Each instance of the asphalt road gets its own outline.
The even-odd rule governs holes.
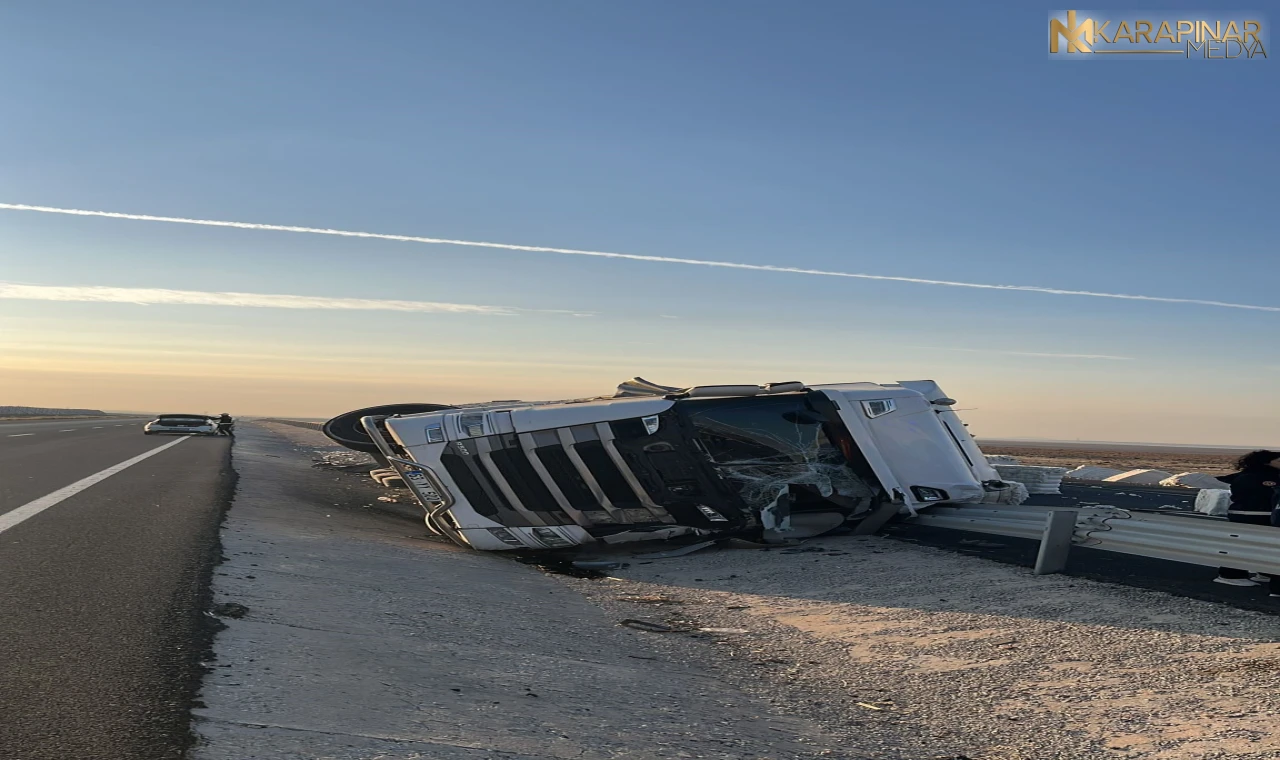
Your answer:
[[[1198,490],[1162,487],[1131,486],[1133,485],[1064,482],[1061,487],[1061,493],[1056,495],[1033,495],[1026,503],[1038,506],[1067,507],[1084,507],[1102,505],[1135,510],[1174,511],[1193,512]]]
[[[218,526],[234,485],[228,439],[143,436],[141,419],[0,422],[0,758],[7,760],[124,760],[180,757],[189,739],[188,712],[200,675],[199,661],[212,633],[205,610],[209,576],[218,553]],[[70,495],[62,489],[153,451],[157,452]]]

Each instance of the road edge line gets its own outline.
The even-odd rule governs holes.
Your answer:
[[[0,534],[9,529],[44,511],[123,470],[189,439],[182,437],[112,466],[0,515]]]

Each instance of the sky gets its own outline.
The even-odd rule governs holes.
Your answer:
[[[319,417],[380,403],[564,398],[603,394],[635,375],[663,384],[938,380],[978,436],[1280,446],[1280,305],[1274,259],[1280,226],[1278,62],[1117,56],[1048,60],[1048,9],[1021,3],[861,3],[843,0],[603,3],[572,0],[436,2],[49,2],[0,8],[0,66],[14,74],[0,92],[0,203],[635,255],[631,258],[0,209],[0,404]],[[1066,290],[1172,299],[1134,300],[1043,292]],[[917,281],[1038,287],[1007,291]],[[739,263],[755,269],[709,266],[669,260]],[[1161,10],[1204,9],[1204,5],[1162,2]],[[895,277],[865,280],[809,271]]]

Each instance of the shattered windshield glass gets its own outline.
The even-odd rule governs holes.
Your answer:
[[[681,403],[698,438],[723,478],[734,485],[748,505],[763,511],[797,486],[825,499],[833,497],[863,498],[872,495],[869,486],[851,470],[843,453],[831,437],[848,436],[841,423],[828,421],[801,394],[776,397],[696,400]]]

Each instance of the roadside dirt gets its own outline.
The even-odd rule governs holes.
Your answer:
[[[725,681],[877,751],[874,758],[966,758],[970,760],[1207,760],[1275,760],[1280,739],[1280,618],[1183,598],[1062,576],[1034,576],[1028,570],[876,537],[842,537],[813,540],[799,550],[713,550],[676,559],[633,563],[607,583],[564,578],[618,620],[641,619],[672,630],[644,633],[673,660],[710,660]]]
[[[290,444],[294,452],[309,459],[313,468],[328,472],[335,483],[340,483],[352,493],[364,494],[372,481],[368,476],[369,471],[378,466],[372,456],[338,446],[317,430],[283,423],[258,420],[248,424],[265,429],[282,437]],[[390,514],[422,525],[423,511],[407,488],[401,487],[380,488],[377,496],[360,499],[362,508]]]
[[[1080,466],[1091,465],[1125,470],[1136,469],[1155,469],[1167,471],[1175,474],[1185,472],[1203,472],[1214,474],[1231,472],[1239,453],[1208,453],[1194,452],[1180,453],[1125,450],[1088,450],[1080,448],[1056,448],[1044,446],[1017,446],[986,444],[981,447],[985,454],[1014,456],[1026,465],[1075,468]]]
[[[1033,576],[1028,570],[878,537],[829,537],[786,550],[714,550],[670,560],[636,561],[600,580],[556,576],[600,607],[637,647],[628,657],[647,664],[682,663],[713,673],[725,688],[793,719],[811,722],[835,742],[881,760],[1095,760],[1276,760],[1280,729],[1280,618],[1211,603],[1065,576]],[[1150,467],[1174,471],[1229,471],[1234,454],[986,445],[986,453],[1015,455],[1025,463],[1072,467],[1090,464],[1127,469]],[[316,431],[273,423],[257,423],[283,436],[318,469],[361,469],[369,464],[328,462],[336,447]]]
[[[804,716],[782,714],[769,703],[723,681],[718,670],[656,652],[652,635],[623,627],[555,578],[504,558],[422,538],[422,530],[362,508],[382,491],[366,481],[317,467],[310,448],[247,424],[234,443],[240,484],[223,533],[225,560],[216,570],[213,594],[225,628],[216,638],[214,665],[203,684],[196,726],[201,741],[189,756],[194,760],[375,760],[676,760],[683,757],[728,760],[923,760],[934,757],[881,754],[856,735],[832,735]],[[891,747],[894,733],[881,733]]]

